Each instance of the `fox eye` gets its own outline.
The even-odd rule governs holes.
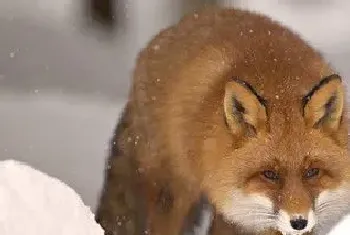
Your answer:
[[[267,179],[272,180],[270,181],[275,181],[279,180],[279,176],[278,173],[274,172],[276,171],[269,170],[264,171],[262,172],[262,176],[266,178]]]
[[[318,168],[309,168],[305,173],[305,178],[309,179],[312,178],[316,177],[320,175],[320,169]]]

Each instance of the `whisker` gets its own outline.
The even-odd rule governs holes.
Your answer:
[[[327,203],[329,204],[325,204],[321,206],[317,207],[315,211],[319,213],[330,208],[333,210],[335,209],[333,208],[341,209],[349,207],[347,203],[337,203],[331,204],[333,203]]]
[[[350,202],[341,198],[334,198],[336,199],[331,199],[318,204],[318,207],[325,205],[328,205],[334,203],[338,204],[340,202],[343,204],[349,204]]]
[[[345,196],[337,196],[339,197],[335,197],[331,198],[328,200],[321,203],[320,204],[320,205],[325,204],[336,202],[342,201],[345,202],[350,203],[348,200],[349,200],[349,198]]]
[[[236,212],[230,215],[233,217],[257,217],[266,218],[270,219],[277,218],[277,215],[272,214],[268,213],[262,213],[264,212],[260,213],[259,212],[251,213],[246,213]]]
[[[319,210],[316,210],[317,213],[320,213],[326,210],[329,210],[334,211],[336,209],[348,210],[346,209],[348,208],[343,205],[328,205],[330,206],[326,206]]]
[[[246,208],[242,208],[244,209],[235,209],[235,211],[243,212],[247,213],[245,212],[258,213],[262,213],[269,214],[273,215],[274,213],[262,210],[252,209]]]
[[[277,218],[262,216],[255,216],[239,215],[235,215],[234,217],[238,219],[246,219],[250,218],[252,220],[263,220],[276,221]]]
[[[238,215],[244,215],[248,216],[257,215],[266,216],[273,217],[277,217],[277,215],[275,214],[263,212],[255,211],[249,211],[247,212],[243,210],[238,210],[233,214]]]
[[[272,220],[264,219],[262,220],[258,220],[241,222],[245,224],[245,226],[254,227],[264,227],[275,226],[276,222],[276,220]],[[238,223],[240,223],[239,221]]]
[[[334,203],[338,203],[342,201],[343,200],[335,200],[331,199],[333,200],[329,200],[318,205],[318,207],[320,207]],[[343,204],[349,204],[345,202],[344,202]]]

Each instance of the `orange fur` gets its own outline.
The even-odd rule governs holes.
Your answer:
[[[207,194],[218,215],[223,217],[226,224],[215,228],[213,234],[230,234],[242,227],[243,234],[276,234],[279,227],[272,223],[270,229],[245,225],[244,214],[236,214],[246,206],[240,204],[239,198],[246,200],[249,196],[265,204],[272,203],[271,214],[282,210],[291,215],[297,213],[306,216],[321,193],[342,188],[344,192],[333,195],[349,195],[350,165],[347,149],[347,131],[344,90],[340,80],[332,79],[310,93],[324,78],[335,72],[320,54],[291,31],[266,17],[240,10],[225,10],[211,8],[185,17],[177,25],[161,31],[139,55],[126,111],[129,125],[123,135],[116,138],[118,143],[127,153],[132,147],[132,158],[136,161],[145,202],[145,212],[147,227],[153,235],[178,235],[191,204],[196,201],[201,193]],[[169,210],[159,209],[159,195],[164,189],[172,195]],[[304,173],[309,167],[320,169],[319,176],[305,180]],[[278,174],[279,179],[273,182],[261,176],[267,169]],[[107,178],[105,188],[114,188],[111,180]],[[349,200],[341,205],[348,210],[350,206]],[[214,224],[224,223],[218,216]],[[98,215],[103,222],[104,216],[102,212]],[[103,200],[113,200],[112,196]],[[112,167],[108,172],[116,171]]]

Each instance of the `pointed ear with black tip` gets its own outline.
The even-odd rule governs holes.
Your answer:
[[[226,122],[229,127],[234,135],[241,135],[248,136],[257,135],[263,133],[267,131],[267,118],[266,101],[260,96],[257,93],[251,85],[241,80],[235,79],[235,80],[228,82],[225,87],[224,106],[224,110],[225,114]]]
[[[345,93],[341,78],[339,75],[333,74],[322,79],[320,83],[315,86],[303,99],[303,113],[305,121],[307,126],[314,128],[321,129],[324,131],[332,133],[338,129],[342,119],[344,106],[344,93]]]

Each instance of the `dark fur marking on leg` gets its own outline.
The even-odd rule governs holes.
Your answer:
[[[120,156],[124,155],[119,145],[118,140],[125,130],[126,130],[130,127],[129,123],[127,119],[127,107],[125,107],[120,117],[119,118],[118,122],[114,131],[113,136],[110,141],[109,146],[110,144],[109,153],[109,158],[112,158]]]
[[[128,235],[143,234],[146,227],[146,220],[142,190],[142,183],[137,170],[138,169],[136,159],[134,158],[132,144],[126,140],[130,131],[130,109],[127,105],[124,109],[119,119],[110,142],[110,149],[105,168],[105,175],[103,189],[100,198],[98,207],[95,214],[95,220],[102,226],[105,231],[105,235],[113,235],[118,234]]]
[[[173,195],[169,187],[165,186],[163,187],[162,187],[158,195],[157,201],[157,205],[160,212],[163,213],[169,213],[173,207],[174,200]]]

